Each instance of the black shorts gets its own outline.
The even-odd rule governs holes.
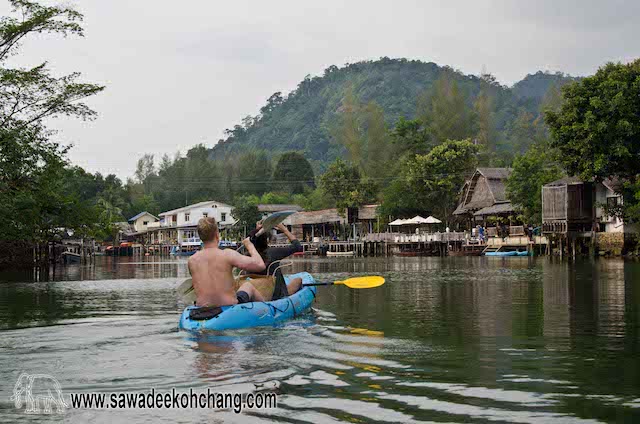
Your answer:
[[[251,299],[248,293],[242,290],[241,290],[236,293],[238,304],[249,303]]]

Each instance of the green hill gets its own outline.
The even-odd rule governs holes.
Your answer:
[[[381,58],[381,60],[354,63],[341,68],[334,66],[327,68],[322,76],[306,77],[292,92],[285,96],[280,93],[273,94],[257,116],[244,118],[243,123],[226,132],[226,138],[218,143],[211,151],[211,158],[220,158],[229,153],[253,149],[264,150],[273,154],[289,151],[301,151],[319,169],[342,153],[342,148],[331,142],[330,130],[335,123],[345,91],[351,87],[359,101],[365,103],[373,100],[383,108],[386,122],[391,126],[402,116],[412,119],[416,113],[418,97],[424,93],[428,94],[433,84],[444,72],[448,72],[465,94],[469,105],[473,105],[484,81],[479,77],[460,73],[449,68],[414,60]],[[520,111],[525,110],[537,117],[542,102],[549,88],[559,83],[563,84],[573,79],[563,74],[550,74],[539,72],[527,77],[510,88],[495,84],[491,86],[494,111],[494,124],[499,138],[508,138],[505,134]]]

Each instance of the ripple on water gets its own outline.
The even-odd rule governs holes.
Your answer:
[[[273,392],[279,394],[279,409],[245,412],[241,417],[227,411],[187,410],[67,411],[64,422],[256,422],[275,421],[320,423],[351,422],[592,422],[597,418],[632,422],[640,420],[637,343],[638,316],[635,287],[625,283],[625,275],[636,272],[604,264],[586,265],[577,272],[554,263],[535,261],[487,261],[482,258],[412,258],[400,260],[386,258],[377,260],[322,261],[300,262],[296,267],[311,267],[320,279],[341,279],[354,273],[374,272],[387,276],[387,285],[375,290],[350,290],[338,287],[320,289],[313,314],[280,327],[194,336],[177,330],[178,316],[183,307],[173,291],[177,281],[187,273],[184,261],[84,270],[90,277],[81,281],[0,284],[0,385],[3,394],[11,391],[20,371],[48,373],[57,376],[65,392],[170,390],[207,389],[218,391]],[[4,399],[0,401],[0,415],[10,421],[32,421]]]

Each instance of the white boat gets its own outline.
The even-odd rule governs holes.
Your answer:
[[[67,264],[76,263],[80,263],[81,261],[81,256],[80,254],[68,251],[64,251],[61,255],[63,262],[63,263]]]
[[[354,256],[354,251],[339,252],[335,252],[329,251],[325,254],[329,257],[333,256],[334,257],[343,256],[347,257],[348,256]]]

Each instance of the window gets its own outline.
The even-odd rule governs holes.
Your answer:
[[[190,221],[190,213],[185,213],[185,221],[188,222]]]
[[[617,197],[607,197],[607,205],[610,209],[619,205],[619,198]]]
[[[143,221],[143,226],[147,226],[148,225],[148,221]]]
[[[221,222],[227,221],[226,220],[226,213],[222,212],[221,215]]]
[[[208,212],[203,212],[203,218],[207,218],[208,216]]]
[[[213,208],[217,208],[217,204],[213,204],[212,207]]]

